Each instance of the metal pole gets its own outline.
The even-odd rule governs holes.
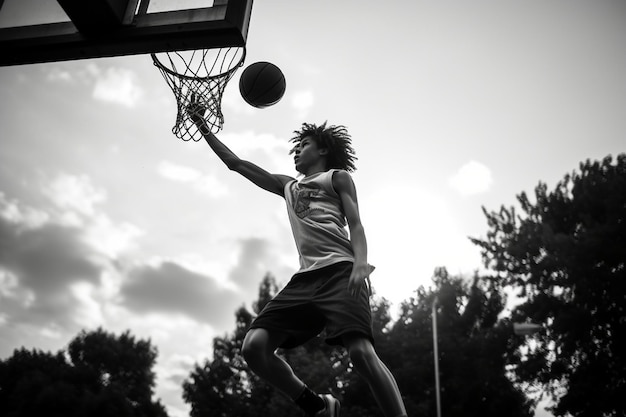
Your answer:
[[[542,329],[542,325],[529,322],[524,323],[513,323],[513,329],[515,334],[521,336],[530,335],[539,331]]]
[[[439,368],[438,339],[437,334],[437,321],[436,306],[438,301],[436,296],[432,304],[432,319],[433,335],[434,357],[435,378],[436,390],[436,397],[437,417],[441,417],[441,404],[440,391]]]

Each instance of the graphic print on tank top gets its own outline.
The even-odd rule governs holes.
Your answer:
[[[294,206],[294,210],[297,216],[302,219],[307,217],[314,211],[323,211],[322,208],[311,207],[311,202],[317,199],[320,192],[319,188],[313,184],[295,184],[292,189]]]

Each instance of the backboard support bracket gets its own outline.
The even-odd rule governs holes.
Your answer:
[[[60,5],[79,31],[86,36],[96,36],[101,33],[105,33],[122,25],[128,5],[129,0],[91,0],[87,1],[81,0],[56,0]]]

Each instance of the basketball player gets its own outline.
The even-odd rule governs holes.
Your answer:
[[[385,417],[406,417],[406,411],[394,377],[378,357],[374,347],[369,300],[369,276],[374,267],[368,266],[366,237],[361,223],[355,187],[350,174],[355,168],[355,158],[350,136],[345,127],[308,124],[304,123],[292,139],[295,168],[302,176],[298,179],[285,175],[271,174],[253,163],[240,159],[212,133],[201,117],[205,110],[197,104],[192,104],[188,111],[211,148],[229,169],[237,172],[261,188],[285,199],[289,218],[299,254],[300,268],[287,285],[265,307],[253,322],[244,340],[242,350],[245,359],[252,371],[287,395],[310,416],[338,417],[340,402],[330,394],[319,395],[310,390],[294,373],[290,366],[274,352],[279,348],[293,348],[316,336],[325,328],[328,344],[345,346],[355,370],[368,384]]]

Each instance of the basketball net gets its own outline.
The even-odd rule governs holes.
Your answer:
[[[242,66],[245,58],[245,47],[225,47],[187,51],[180,51],[151,54],[154,64],[160,71],[176,98],[177,102],[177,111],[176,122],[172,129],[173,133],[179,138],[185,141],[193,140],[198,141],[204,138],[198,127],[192,120],[187,109],[193,104],[206,109],[203,117],[206,125],[212,133],[218,133],[222,128],[224,119],[221,109],[221,101],[225,87],[240,66]]]

